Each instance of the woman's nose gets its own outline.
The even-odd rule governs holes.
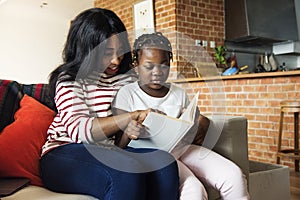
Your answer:
[[[119,65],[121,61],[121,59],[118,55],[114,54],[112,57],[111,62],[112,64]]]

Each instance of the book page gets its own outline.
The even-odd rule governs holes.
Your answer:
[[[193,125],[197,106],[198,92],[180,118],[176,118],[157,113],[153,112],[149,113],[143,123],[147,131],[147,135],[141,137],[137,140],[132,140],[129,144],[130,147],[139,148],[150,148],[161,149],[170,152],[178,143],[185,135]]]
[[[181,114],[180,119],[185,120],[190,122],[194,122],[194,119],[197,106],[198,100],[199,92],[198,92],[191,101],[190,103],[184,112]]]

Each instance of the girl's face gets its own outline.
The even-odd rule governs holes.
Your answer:
[[[119,70],[119,66],[124,57],[124,53],[125,53],[122,47],[122,44],[119,39],[116,35],[112,35],[107,41],[106,48],[103,57],[102,61],[102,65],[106,68],[104,72],[105,73],[109,75],[115,75],[117,74]]]
[[[166,81],[168,77],[170,68],[170,60],[168,52],[164,50],[150,47],[151,48],[145,48],[140,51],[138,66],[137,70],[139,75],[139,82],[142,89],[147,90],[158,90],[162,88]]]

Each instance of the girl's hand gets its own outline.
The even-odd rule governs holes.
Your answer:
[[[159,113],[160,114],[165,115],[167,114],[157,109],[155,109],[151,108],[151,112]]]
[[[134,117],[131,118],[136,121],[141,124],[142,124],[142,123],[145,119],[148,114],[151,110],[152,109],[149,109],[145,110],[138,110],[134,112]]]
[[[134,120],[131,120],[124,132],[124,133],[129,139],[134,140],[138,139],[140,135],[144,133],[145,130],[142,124],[141,125],[138,121]]]

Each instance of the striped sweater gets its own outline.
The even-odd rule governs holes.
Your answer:
[[[92,82],[84,80],[78,81],[58,82],[54,99],[58,112],[48,130],[48,135],[47,140],[42,149],[42,155],[58,146],[70,143],[86,143],[91,144],[95,143],[91,134],[92,121],[96,117],[104,117],[112,115],[111,108],[111,104],[118,90],[125,85],[136,80],[134,75],[123,74],[114,76],[112,77],[102,73],[97,81]]]

